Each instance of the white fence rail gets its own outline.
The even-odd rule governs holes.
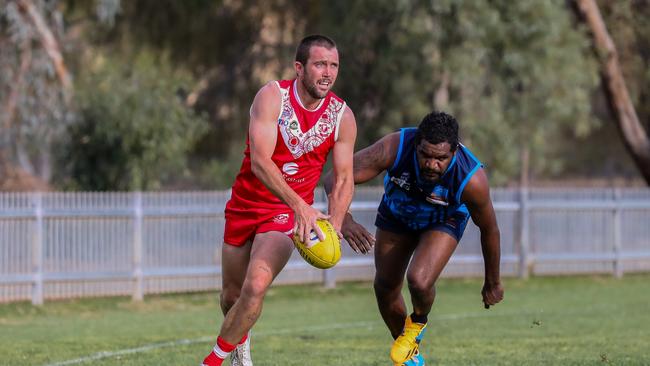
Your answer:
[[[223,237],[223,209],[230,194],[225,192],[120,193],[0,193],[0,302],[31,300],[35,304],[42,304],[44,300],[87,296],[130,295],[137,301],[147,294],[211,290],[220,287],[221,242]],[[492,193],[501,231],[502,247],[502,271],[504,275],[527,277],[531,274],[609,273],[621,277],[625,272],[650,271],[650,189],[495,189]],[[311,268],[296,253],[275,283],[323,282],[327,286],[334,286],[336,281],[372,279],[374,272],[372,257],[355,254],[344,244],[342,261],[332,270],[322,271]],[[471,223],[444,274],[448,276],[480,276],[483,270],[478,229]],[[352,210],[358,221],[373,231],[375,213],[382,191],[378,188],[357,188]],[[324,194],[317,198],[316,207],[325,208]]]

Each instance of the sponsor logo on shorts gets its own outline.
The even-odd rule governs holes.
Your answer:
[[[273,222],[276,224],[283,225],[288,223],[289,218],[289,214],[280,214],[273,217]]]

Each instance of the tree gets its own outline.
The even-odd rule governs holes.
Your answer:
[[[355,111],[359,126],[359,147],[396,128],[417,124],[423,115],[435,107],[452,112],[460,118],[464,139],[488,164],[495,183],[504,183],[518,176],[524,151],[530,151],[532,172],[539,175],[562,171],[566,157],[556,154],[559,138],[567,129],[576,136],[586,136],[599,122],[591,113],[589,102],[592,91],[597,84],[597,66],[590,54],[590,43],[585,33],[575,26],[563,0],[513,2],[502,0],[483,2],[464,0],[416,1],[362,0],[351,2],[342,0],[263,3],[252,0],[242,0],[225,3],[203,2],[173,2],[174,6],[160,6],[142,2],[125,2],[115,29],[106,40],[110,46],[113,38],[133,40],[137,47],[151,47],[170,54],[175,65],[191,70],[203,80],[188,94],[188,103],[210,115],[212,129],[196,150],[201,156],[211,155],[238,162],[248,120],[248,108],[255,92],[264,82],[281,77],[292,77],[291,61],[296,42],[306,34],[323,33],[332,36],[339,45],[342,67],[335,89]],[[178,26],[164,32],[156,31],[171,23]],[[217,145],[212,142],[217,138],[229,142]]]
[[[615,113],[617,123],[628,151],[648,184],[650,184],[650,138],[640,121],[626,85],[619,59],[618,52],[603,20],[597,3],[593,0],[576,0],[578,8],[592,32],[594,43],[601,65],[601,72],[604,85],[607,89],[610,105]]]
[[[573,27],[571,16],[562,0],[516,1],[497,0],[486,2],[451,0],[433,2],[431,13],[434,26],[432,33],[435,43],[431,47],[430,66],[424,73],[421,67],[417,72],[421,75],[432,75],[427,80],[430,86],[429,98],[448,94],[448,104],[436,107],[450,110],[460,119],[463,138],[488,165],[494,183],[504,183],[517,177],[522,165],[522,157],[530,156],[531,173],[539,175],[562,170],[564,157],[553,155],[557,148],[557,140],[567,126],[574,135],[585,136],[599,123],[591,114],[589,103],[591,93],[597,83],[596,65],[589,56],[589,41],[585,34]],[[439,103],[445,103],[445,97],[438,99]]]
[[[0,67],[2,71],[0,78],[0,129],[0,178],[7,179],[15,175],[37,175],[46,182],[50,179],[52,172],[51,144],[64,129],[70,118],[69,108],[70,76],[65,65],[58,40],[62,33],[61,15],[56,3],[40,0],[5,0],[0,2]]]
[[[416,125],[424,114],[435,108],[451,112],[460,119],[463,140],[485,161],[493,183],[502,184],[518,178],[525,155],[530,157],[531,175],[543,177],[564,172],[566,163],[576,159],[566,154],[566,132],[585,139],[599,124],[590,103],[598,81],[598,68],[585,27],[576,26],[564,0],[509,1],[493,0],[480,2],[468,0],[405,1],[377,0],[319,0],[264,2],[256,0],[212,1],[157,1],[2,0],[0,68],[11,70],[0,77],[0,108],[7,109],[12,94],[17,117],[12,119],[11,138],[5,137],[11,162],[29,161],[37,172],[42,149],[34,128],[26,129],[35,121],[49,121],[39,125],[51,141],[66,141],[64,164],[54,179],[71,187],[92,187],[104,189],[161,187],[172,183],[166,172],[178,170],[180,160],[187,168],[182,175],[206,188],[228,187],[239,164],[248,124],[248,108],[257,89],[269,80],[293,77],[292,61],[296,43],[306,34],[321,33],[331,36],[338,42],[342,66],[335,90],[354,110],[359,124],[358,148],[399,127]],[[201,125],[194,116],[182,114],[175,99],[180,96],[187,107],[208,116],[211,125],[207,133],[182,141],[178,154],[191,155],[188,163],[183,158],[168,166],[156,166],[137,152],[147,141],[131,145],[106,138],[103,145],[134,157],[118,161],[107,161],[114,176],[129,182],[121,185],[118,180],[103,176],[91,159],[83,163],[83,156],[95,156],[83,142],[86,135],[107,137],[114,123],[129,138],[147,139],[150,133],[140,133],[162,122],[152,107],[137,109],[131,104],[150,103],[174,116],[179,126]],[[27,1],[34,3],[59,44],[75,89],[71,104],[66,103],[63,81],[46,49],[29,17],[17,4]],[[30,89],[36,74],[33,67],[37,58],[47,60],[47,85],[58,91],[57,104],[39,96],[34,100],[47,102],[30,106],[28,95],[37,95]],[[129,66],[144,62],[152,69],[96,68],[94,64],[104,59]],[[631,18],[629,28],[641,33],[632,39],[648,43],[650,26]],[[630,91],[644,117],[643,99],[650,100],[640,80]],[[139,122],[129,126],[113,101],[127,103]],[[105,90],[93,90],[89,81],[110,84]],[[19,29],[30,29],[30,38],[19,38]],[[140,83],[140,88],[119,88],[119,82],[129,85]],[[106,125],[89,129],[91,119]],[[637,75],[648,67],[636,67],[630,74]],[[154,168],[149,173],[132,166]],[[73,134],[67,141],[62,130]],[[626,9],[617,2],[613,10]],[[138,93],[165,96],[153,98]],[[131,172],[119,172],[120,165]],[[91,181],[98,176],[105,183]]]
[[[314,2],[307,31],[325,30],[341,44],[342,66],[336,88],[355,110],[359,126],[359,147],[396,128],[417,124],[424,114],[434,108],[450,111],[460,119],[463,140],[488,164],[493,184],[502,184],[517,178],[522,162],[521,156],[530,155],[532,173],[539,175],[562,171],[566,157],[557,155],[559,136],[568,131],[575,136],[587,136],[600,122],[592,116],[589,102],[592,91],[597,86],[597,65],[590,56],[589,39],[583,31],[574,27],[570,13],[562,0],[548,0],[516,2],[501,0],[488,1],[441,0],[433,2],[355,1]]]
[[[174,71],[164,59],[158,59],[150,53],[143,53],[130,64],[121,63],[115,57],[99,52],[87,56],[85,63],[90,66],[78,74],[77,88],[77,119],[68,127],[66,143],[60,147],[60,161],[65,163],[60,171],[59,181],[66,182],[67,188],[86,190],[152,190],[175,184],[188,175],[186,157],[196,142],[206,130],[205,120],[183,105],[174,91],[189,80],[183,72]]]

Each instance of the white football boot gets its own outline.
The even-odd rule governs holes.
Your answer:
[[[239,344],[231,353],[231,357],[230,362],[231,366],[253,366],[252,360],[250,352],[250,344],[251,338],[250,331],[246,340],[243,344]]]

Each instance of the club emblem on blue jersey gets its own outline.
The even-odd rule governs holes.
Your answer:
[[[390,180],[401,188],[407,191],[411,190],[410,189],[409,176],[410,176],[408,172],[403,172],[399,178],[395,177],[391,177]]]
[[[427,202],[438,205],[447,206],[450,204],[447,200],[448,193],[448,189],[442,186],[438,185],[433,190],[429,195],[425,198]]]

